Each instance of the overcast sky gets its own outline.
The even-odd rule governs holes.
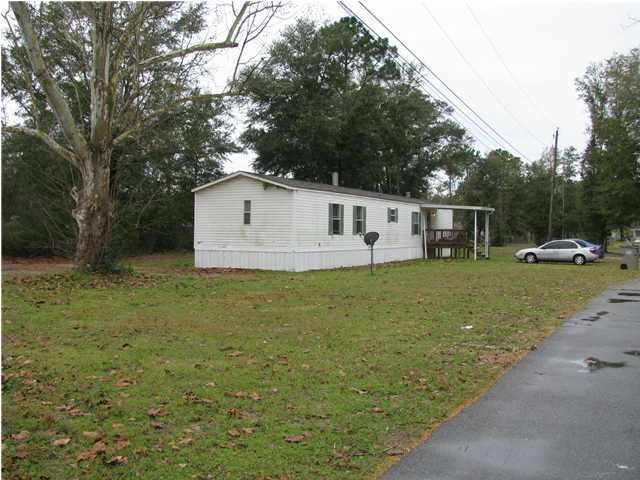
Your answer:
[[[389,27],[439,77],[506,140],[501,139],[471,114],[466,112],[501,144],[517,155],[517,151],[505,144],[507,140],[527,160],[538,159],[543,149],[550,146],[555,128],[560,127],[559,148],[573,146],[583,151],[587,137],[588,119],[584,105],[577,95],[574,82],[590,63],[601,61],[615,53],[625,53],[640,43],[640,19],[640,1],[494,1],[366,1],[367,7]],[[277,37],[278,33],[297,16],[306,15],[318,20],[332,21],[346,15],[337,2],[294,2],[285,17],[273,24],[265,42]],[[348,5],[382,36],[388,37],[404,56],[407,52],[365,10],[357,1],[345,1]],[[484,152],[498,146],[461,114],[455,114],[472,134],[484,143],[476,143],[476,148]],[[225,169],[229,172],[241,169],[248,170],[255,155],[252,151],[232,156]],[[446,94],[460,104],[429,72],[425,71],[428,78]],[[490,42],[494,45],[506,68],[496,54]]]

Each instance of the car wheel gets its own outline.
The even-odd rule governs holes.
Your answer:
[[[574,264],[579,265],[584,265],[586,262],[586,257],[585,259],[584,255],[578,254],[574,256],[573,260]]]
[[[535,254],[533,253],[527,253],[525,256],[525,261],[530,264],[536,263],[537,262],[537,258]]]

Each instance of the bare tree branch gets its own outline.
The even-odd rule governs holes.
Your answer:
[[[11,7],[22,32],[29,59],[34,73],[42,87],[59,122],[65,136],[78,155],[88,156],[89,149],[86,141],[74,119],[69,106],[62,92],[50,73],[44,60],[37,36],[30,19],[27,4],[23,2],[11,2]]]
[[[186,48],[178,49],[148,58],[140,61],[123,70],[115,77],[114,81],[118,81],[125,75],[135,70],[143,70],[155,64],[167,61],[178,57],[182,57],[195,52],[210,51],[221,49],[234,48],[238,46],[235,40],[237,35],[236,30],[243,19],[246,11],[250,7],[250,2],[244,2],[244,3],[227,34],[225,40],[221,42],[217,42],[203,43]]]
[[[205,102],[214,99],[236,95],[236,93],[228,92],[222,92],[224,93],[204,94],[196,95],[185,97],[169,104],[162,108],[149,113],[146,117],[133,126],[116,137],[113,142],[113,146],[115,147],[127,139],[134,137],[144,129],[158,120],[161,115],[165,114],[177,109],[186,103],[193,102]]]
[[[68,161],[77,168],[80,168],[77,158],[74,153],[61,145],[48,135],[40,130],[19,126],[3,126],[3,130],[13,133],[29,135],[30,136],[38,139],[45,143],[49,149],[63,158]]]

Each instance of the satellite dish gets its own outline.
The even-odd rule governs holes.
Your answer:
[[[366,233],[364,236],[364,240],[365,244],[372,247],[379,238],[379,233],[374,231],[373,231]]]

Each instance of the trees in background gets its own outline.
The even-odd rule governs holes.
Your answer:
[[[279,6],[275,4],[243,4],[222,42],[210,42],[203,37],[204,5],[179,3],[109,4],[43,3],[37,9],[14,1],[15,19],[8,19],[6,31],[8,47],[2,50],[2,93],[14,102],[21,124],[4,126],[2,152],[2,220],[4,253],[12,254],[74,253],[79,268],[94,268],[116,254],[190,247],[192,239],[192,187],[221,175],[225,155],[239,150],[233,141],[225,94],[244,93],[249,119],[241,140],[256,151],[256,170],[318,182],[329,182],[332,171],[339,171],[342,185],[397,194],[410,193],[442,200],[494,206],[491,237],[496,244],[516,239],[546,239],[551,181],[550,152],[544,152],[540,160],[527,165],[502,149],[483,155],[473,150],[465,130],[448,118],[448,107],[423,94],[409,69],[403,71],[395,61],[395,50],[383,39],[374,38],[351,17],[323,26],[300,19],[269,47],[269,57],[245,68],[226,92],[202,94],[199,85],[208,53],[247,42],[259,35]],[[640,220],[640,49],[590,67],[576,85],[590,112],[590,142],[583,155],[570,147],[560,154],[553,212],[554,236],[582,236],[602,243],[611,229],[621,229]]]
[[[522,234],[529,216],[524,204],[522,195],[524,184],[523,165],[520,159],[503,150],[495,150],[484,156],[477,157],[476,161],[469,166],[467,175],[458,192],[459,199],[466,204],[491,206],[496,209],[491,223],[491,237],[494,244],[501,245]]]
[[[395,60],[395,51],[385,40],[372,37],[354,18],[344,18],[321,28],[309,20],[300,20],[284,32],[281,38],[272,44],[264,66],[246,83],[249,103],[248,126],[242,137],[246,145],[254,149],[257,155],[254,166],[257,170],[311,181],[328,182],[332,171],[339,172],[342,185],[399,194],[410,192],[417,194],[426,190],[428,178],[441,162],[444,148],[453,140],[462,142],[465,130],[444,118],[445,106],[432,101],[415,84],[409,74],[402,72]]]
[[[583,77],[576,81],[579,94],[588,107],[590,118],[590,140],[582,160],[583,194],[585,213],[585,229],[595,238],[603,240],[610,229],[623,229],[640,220],[640,49],[635,48],[628,54],[614,56],[601,63],[590,66]]]
[[[188,4],[179,2],[99,3],[67,3],[45,2],[36,8],[24,2],[10,2],[14,19],[7,18],[7,34],[12,46],[3,51],[3,93],[14,101],[23,120],[22,125],[6,125],[4,129],[7,133],[29,136],[45,145],[51,153],[64,160],[74,172],[74,184],[71,190],[76,236],[74,261],[78,269],[97,269],[107,260],[112,228],[116,220],[114,193],[118,191],[117,182],[127,164],[119,163],[119,156],[132,151],[131,144],[168,116],[173,115],[185,106],[218,98],[221,93],[205,94],[197,89],[207,55],[218,50],[234,48],[258,35],[277,9],[277,5],[245,2],[235,13],[223,39],[212,41],[205,35],[205,4]]]
[[[107,255],[115,256],[161,250],[185,249],[191,247],[192,241],[193,196],[191,190],[194,186],[221,176],[224,156],[239,149],[232,140],[232,129],[228,121],[227,108],[219,99],[185,106],[159,122],[156,128],[122,148],[114,151],[112,159],[113,190],[111,194],[114,214],[111,229],[112,240]],[[71,215],[73,200],[69,193],[78,180],[74,169],[40,143],[25,135],[11,135],[4,138],[2,156],[2,205],[3,253],[11,255],[39,255],[50,254],[72,256],[75,249],[74,221]]]

